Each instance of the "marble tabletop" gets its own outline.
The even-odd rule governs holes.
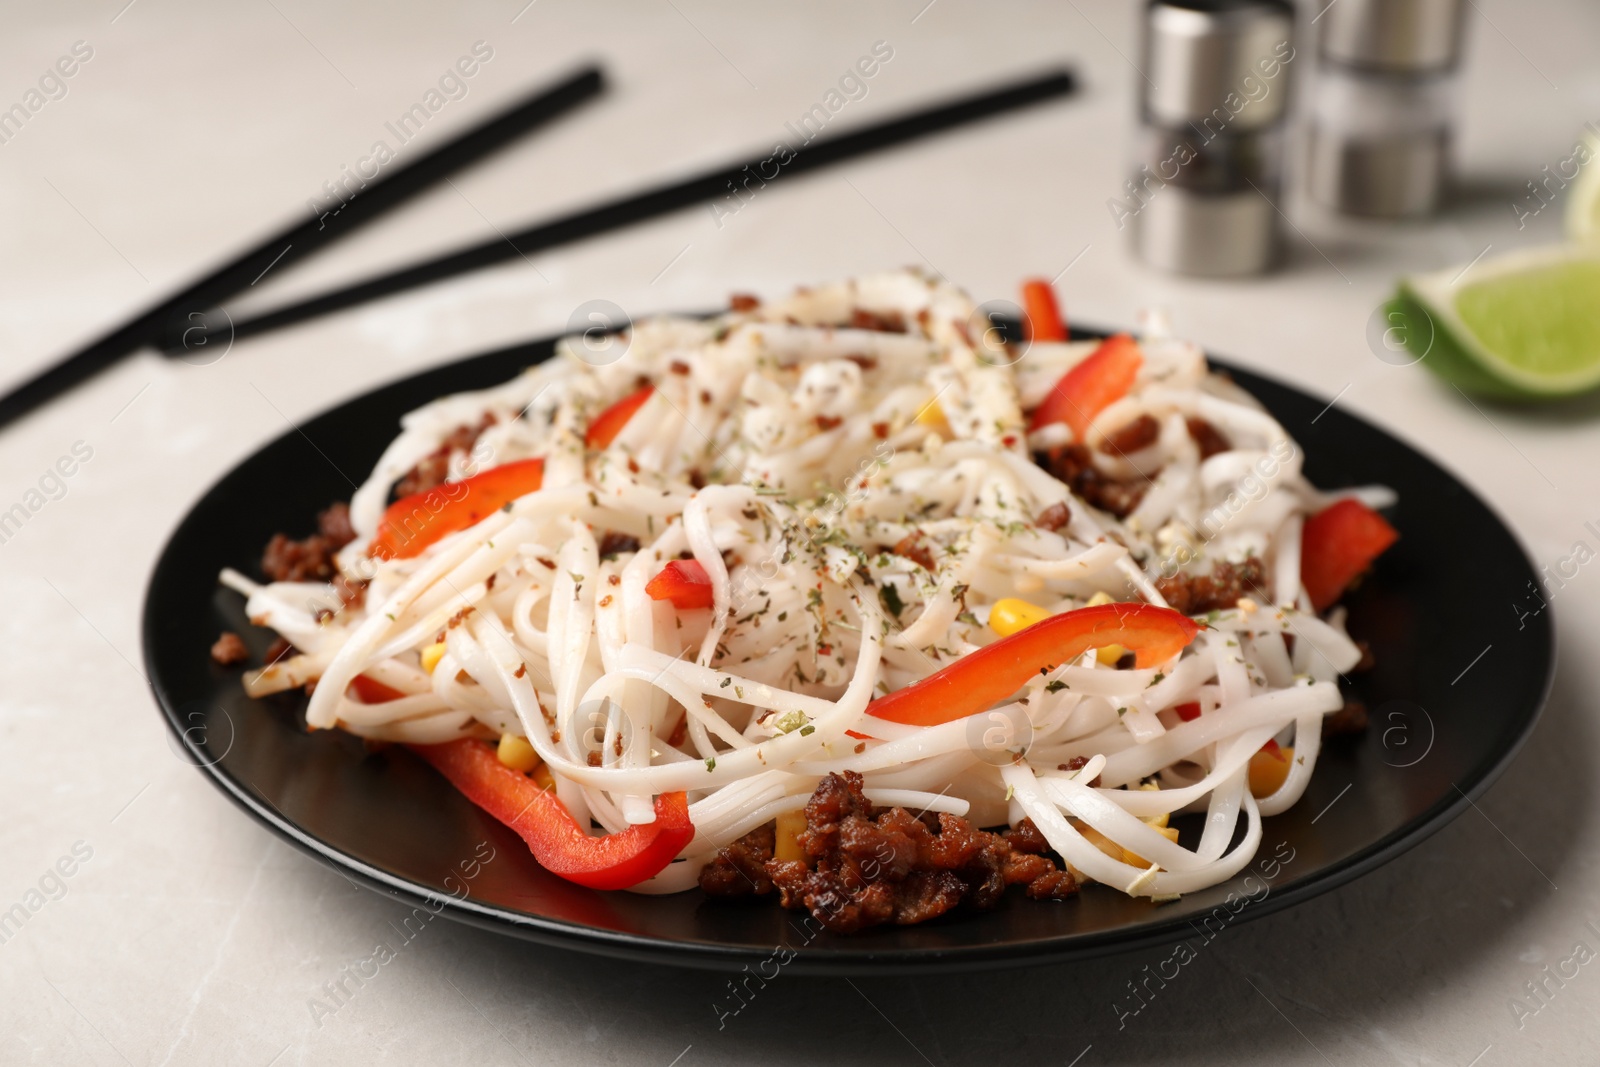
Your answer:
[[[1526,183],[1570,156],[1584,122],[1600,119],[1599,8],[1579,0],[1471,0],[1458,148],[1462,193],[1443,218],[1407,226],[1341,222],[1290,194],[1285,269],[1246,283],[1159,276],[1133,261],[1106,202],[1121,191],[1138,78],[1131,0],[987,3],[953,0],[759,5],[720,0],[471,0],[459,4],[59,0],[9,5],[0,19],[0,108],[22,102],[28,117],[0,139],[0,385],[8,385],[329,198],[327,190],[467,56],[475,72],[452,80],[417,143],[436,141],[587,57],[604,62],[613,84],[604,99],[443,186],[314,263],[260,281],[232,314],[768,145],[875,48],[888,56],[836,114],[840,130],[930,98],[1070,60],[1084,82],[1077,96],[762,190],[734,212],[705,206],[234,346],[221,360],[167,361],[145,352],[1,433],[0,510],[25,501],[31,516],[0,548],[0,906],[27,914],[0,942],[0,1062],[57,1064],[608,1063],[969,1063],[1003,1054],[1055,1064],[1561,1064],[1599,1061],[1600,840],[1590,756],[1600,761],[1600,576],[1581,566],[1553,602],[1561,654],[1551,703],[1527,747],[1476,806],[1403,858],[1313,902],[1231,929],[1134,1019],[1116,1012],[1128,981],[1165,949],[1010,973],[865,980],[787,978],[737,1016],[718,1020],[722,977],[601,960],[434,922],[330,1012],[327,988],[392,934],[403,906],[350,884],[255,825],[172,753],[142,673],[138,620],[146,576],[169,531],[204,487],[285,427],[390,377],[564,326],[584,301],[606,298],[636,315],[910,263],[940,272],[983,299],[1010,297],[1022,275],[1057,276],[1072,317],[1128,326],[1142,308],[1164,307],[1178,332],[1360,412],[1430,453],[1494,503],[1542,566],[1600,540],[1600,414],[1592,401],[1527,411],[1471,402],[1422,371],[1375,358],[1367,324],[1397,276],[1559,238],[1561,204],[1518,214]]]

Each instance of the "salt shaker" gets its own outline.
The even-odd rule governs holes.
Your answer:
[[[1146,7],[1142,35],[1140,127],[1133,175],[1108,206],[1118,227],[1131,227],[1135,252],[1148,264],[1178,273],[1216,277],[1255,275],[1273,267],[1280,246],[1278,204],[1283,179],[1284,127],[1289,96],[1290,66],[1295,59],[1293,7],[1285,0],[1154,0]]]
[[[1319,66],[1309,140],[1308,181],[1312,198],[1343,213],[1383,218],[1428,216],[1438,208],[1449,178],[1456,73],[1461,49],[1463,0],[1338,0],[1319,16]]]

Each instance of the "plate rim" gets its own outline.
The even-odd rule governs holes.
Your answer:
[[[785,966],[797,975],[914,974],[936,965],[948,973],[1045,966],[1175,943],[1194,931],[1189,919],[1159,919],[1132,930],[1125,927],[1025,941],[954,947],[839,950],[825,947],[775,945],[770,949],[695,940],[673,941],[562,920],[430,891],[427,887],[376,867],[327,843],[301,827],[215,761],[190,736],[156,661],[157,638],[152,603],[175,539],[196,510],[244,463],[300,431],[301,427],[382,390],[400,386],[461,364],[550,348],[564,333],[455,357],[392,378],[328,404],[245,453],[190,501],[164,538],[144,588],[140,622],[141,657],[156,704],[175,744],[223,795],[282,840],[317,861],[383,895],[475,927],[553,947],[621,959],[702,970],[728,971],[767,959],[780,948],[793,952]],[[1558,636],[1551,611],[1542,612],[1547,656],[1539,693],[1511,739],[1465,788],[1453,781],[1456,796],[1441,799],[1397,829],[1334,864],[1246,904],[1229,919],[1229,926],[1265,917],[1352,883],[1414,848],[1459,817],[1498,780],[1529,739],[1547,707],[1555,680]],[[1412,452],[1448,476],[1507,534],[1531,572],[1537,573],[1526,544],[1500,511],[1444,463],[1363,416],[1347,411],[1342,413]],[[1205,351],[1209,366],[1234,374],[1241,373],[1314,400],[1317,393]],[[1104,337],[1113,332],[1073,325],[1073,339]]]

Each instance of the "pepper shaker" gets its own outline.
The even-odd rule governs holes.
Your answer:
[[[1309,141],[1308,180],[1312,198],[1343,213],[1383,218],[1423,217],[1437,210],[1449,178],[1456,73],[1461,49],[1463,0],[1339,0],[1321,15],[1318,80]]]
[[[1142,39],[1140,128],[1132,177],[1108,207],[1119,227],[1131,224],[1134,250],[1147,264],[1178,273],[1215,277],[1245,276],[1264,272],[1274,265],[1279,250],[1278,201],[1282,185],[1285,122],[1289,95],[1289,66],[1295,57],[1293,7],[1285,0],[1152,0],[1145,10]]]

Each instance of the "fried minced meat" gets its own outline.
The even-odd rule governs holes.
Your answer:
[[[915,815],[901,807],[878,810],[864,797],[862,775],[850,771],[825,777],[805,806],[806,829],[798,836],[806,861],[772,859],[776,835],[769,823],[722,850],[701,874],[701,888],[716,897],[764,896],[776,890],[784,907],[807,911],[827,929],[844,934],[883,924],[909,925],[935,918],[961,906],[980,911],[997,906],[1009,885],[1022,884],[1033,899],[1063,899],[1077,893],[1077,882],[1043,853],[1048,846],[1031,822],[1000,835],[974,828],[964,819],[947,813]]]
[[[1071,488],[1073,494],[1095,507],[1123,519],[1135,509],[1149,487],[1149,480],[1143,477],[1126,481],[1115,478],[1099,470],[1086,446],[1075,443],[1052,449],[1035,457],[1038,464]]]
[[[894,554],[910,560],[932,573],[937,570],[937,562],[933,552],[933,544],[919,529],[901,539],[891,550]]]
[[[641,543],[638,537],[612,530],[607,530],[600,540],[598,548],[599,555],[603,559],[613,559],[623,554],[633,553],[639,551]]]
[[[1071,518],[1071,510],[1065,502],[1058,502],[1048,506],[1035,517],[1034,523],[1039,528],[1052,531],[1057,531],[1069,525]]]
[[[1208,421],[1198,417],[1190,417],[1185,420],[1187,431],[1197,446],[1202,460],[1208,459],[1215,455],[1232,450],[1232,444],[1224,434]]]
[[[850,326],[859,329],[902,334],[907,332],[907,325],[904,315],[897,310],[875,311],[855,307],[851,312]]]
[[[401,498],[430,490],[446,482],[449,476],[451,460],[459,453],[470,452],[483,432],[498,422],[494,413],[486,413],[477,425],[460,424],[444,438],[439,447],[427,455],[401,477],[394,488],[394,496]]]
[[[766,870],[768,863],[772,861],[775,848],[775,826],[769,821],[718,852],[716,858],[702,870],[700,886],[709,895],[722,898],[731,898],[768,895],[773,891],[774,885]]]
[[[248,649],[239,635],[231,631],[222,631],[210,650],[210,658],[219,665],[230,666],[243,662],[249,657]]]
[[[1155,443],[1160,438],[1161,424],[1150,414],[1141,414],[1133,420],[1106,434],[1099,447],[1102,452],[1114,455],[1125,455],[1139,451]]]
[[[338,501],[320,513],[317,520],[318,532],[306,538],[293,540],[282,533],[275,534],[266,546],[261,562],[261,571],[271,581],[332,581],[336,575],[335,554],[355,537],[347,504]],[[343,600],[347,591],[341,587],[340,595]]]
[[[1147,478],[1120,479],[1103,472],[1095,465],[1091,451],[1085,444],[1073,443],[1035,455],[1037,463],[1071,488],[1074,494],[1088,503],[1119,518],[1125,518],[1138,506],[1150,484]],[[1125,456],[1141,450],[1156,442],[1160,434],[1160,423],[1149,415],[1142,415],[1106,435],[1099,447],[1103,453]],[[1211,424],[1200,418],[1186,419],[1186,427],[1204,459],[1233,448],[1227,438]]]
[[[1264,590],[1265,568],[1260,558],[1252,556],[1236,564],[1225,561],[1217,563],[1207,575],[1183,573],[1157,578],[1154,583],[1157,590],[1172,608],[1184,614],[1193,615],[1235,607],[1240,599],[1249,596],[1271,600]]]
[[[1369,713],[1367,707],[1361,702],[1347,700],[1339,710],[1328,715],[1322,720],[1321,733],[1324,740],[1362,734],[1367,730],[1369,723]]]

